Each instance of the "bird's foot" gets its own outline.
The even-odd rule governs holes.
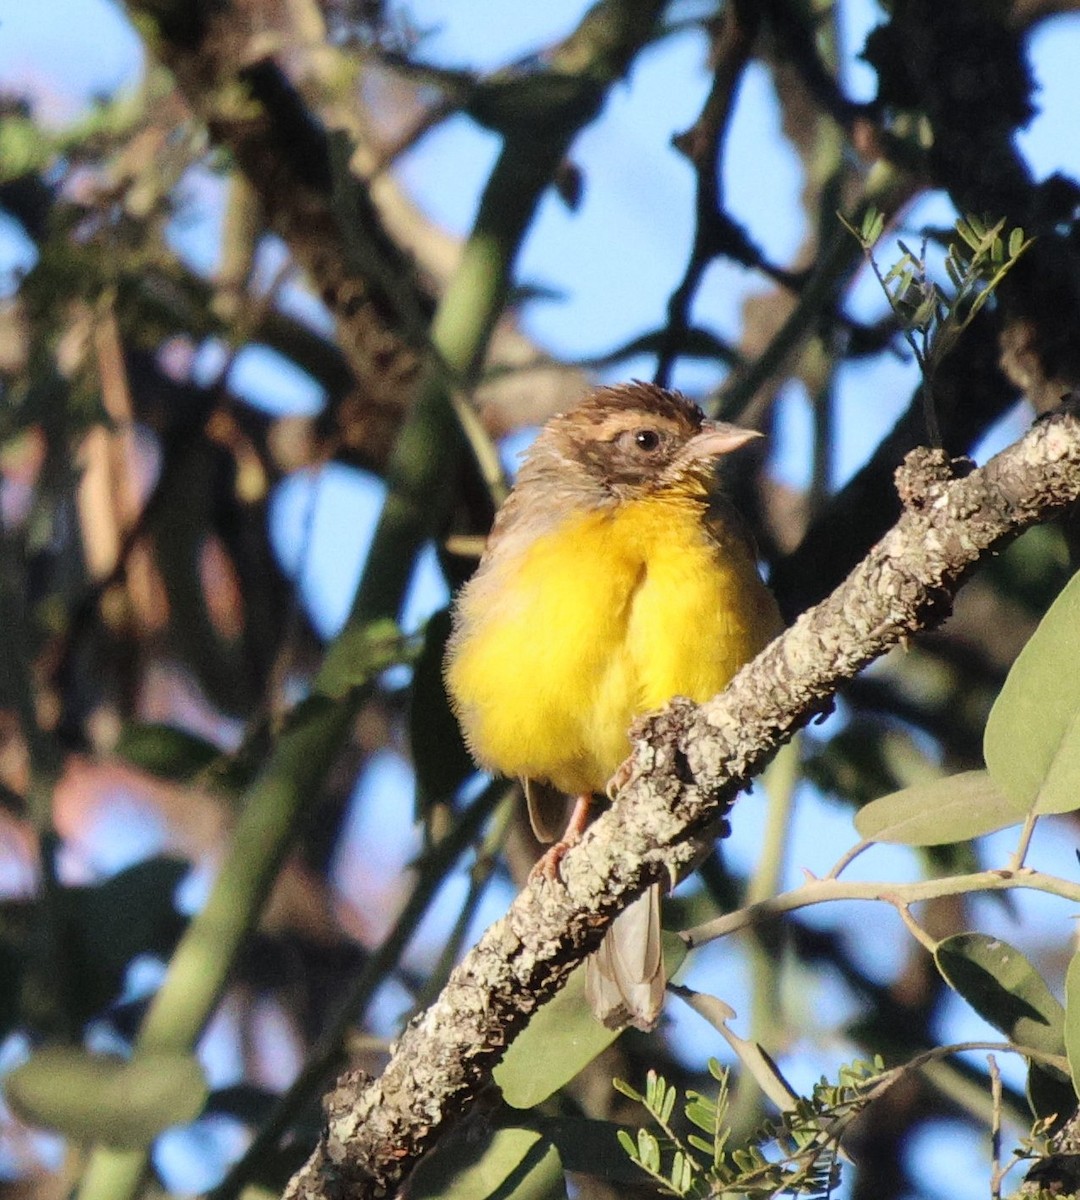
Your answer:
[[[593,801],[590,793],[583,793],[577,797],[569,820],[561,838],[550,847],[529,872],[529,881],[544,879],[550,882],[557,878],[559,865],[565,855],[581,838],[587,827]]]
[[[566,854],[580,839],[580,834],[572,837],[566,837],[552,844],[531,869],[528,878],[530,883],[539,879],[552,882],[558,878],[560,862]]]

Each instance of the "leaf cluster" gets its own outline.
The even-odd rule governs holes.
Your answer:
[[[865,213],[857,229],[840,214],[840,220],[857,239],[887,299],[903,335],[912,350],[925,380],[931,383],[938,364],[954,349],[956,342],[995,293],[1004,278],[1034,241],[1017,226],[1007,232],[1004,219],[990,225],[971,213],[955,222],[954,238],[947,240],[943,264],[947,282],[935,280],[927,254],[929,238],[925,236],[917,253],[903,239],[897,239],[901,255],[883,274],[873,253],[885,229],[885,216],[872,205]]]
[[[664,1193],[692,1199],[736,1195],[761,1200],[783,1193],[817,1198],[831,1195],[839,1180],[839,1144],[845,1130],[866,1107],[885,1074],[883,1061],[876,1057],[873,1062],[856,1061],[841,1067],[836,1084],[822,1077],[809,1096],[798,1098],[791,1107],[740,1146],[731,1146],[729,1071],[712,1058],[707,1067],[717,1086],[713,1095],[687,1090],[683,1109],[687,1122],[697,1130],[680,1136],[671,1123],[679,1092],[654,1071],[649,1072],[644,1095],[618,1079],[615,1088],[644,1107],[661,1132],[659,1136],[644,1127],[634,1136],[620,1130],[619,1141],[629,1158],[656,1182]]]

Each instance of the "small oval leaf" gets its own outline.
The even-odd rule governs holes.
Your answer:
[[[861,837],[868,841],[917,846],[931,846],[966,841],[1023,822],[1029,807],[1008,798],[995,784],[986,770],[965,772],[916,785],[882,797],[864,806],[855,816],[855,825]]]
[[[985,1019],[1021,1047],[1027,1046],[1047,1054],[1060,1055],[1064,1053],[1064,1009],[1023,953],[1002,940],[972,931],[946,938],[935,948],[935,961],[946,982],[956,991]]]
[[[98,1141],[121,1150],[147,1147],[163,1129],[193,1120],[202,1110],[209,1092],[200,1066],[193,1056],[180,1053],[145,1053],[129,1061],[93,1054],[79,1047],[56,1046],[41,1048],[5,1078],[4,1090],[7,1100],[20,1117],[30,1123],[51,1128],[78,1142]]]
[[[1076,574],[1060,594],[1016,660],[989,715],[984,736],[984,757],[996,785],[1016,804],[1023,804],[1037,814],[1062,813],[1080,808],[1080,674],[1073,666],[1080,660],[1080,574]]]

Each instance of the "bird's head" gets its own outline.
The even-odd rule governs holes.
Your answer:
[[[679,393],[648,384],[638,382],[597,390],[575,408],[550,420],[537,438],[522,467],[519,483],[529,478],[545,479],[574,504],[601,506],[669,491],[706,501],[716,488],[716,460],[761,436],[758,432],[707,419],[697,405]]]

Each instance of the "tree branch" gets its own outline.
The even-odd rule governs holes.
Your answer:
[[[691,949],[783,914],[826,903],[841,901],[869,901],[894,904],[894,908],[946,897],[993,891],[1032,890],[1070,900],[1074,903],[1080,902],[1080,886],[1072,881],[1028,868],[1016,870],[988,870],[961,875],[952,875],[909,883],[883,883],[879,881],[846,881],[831,877],[812,879],[791,890],[747,906],[682,932],[680,936]]]
[[[963,578],[985,553],[1080,499],[1080,419],[1059,411],[981,469],[959,476],[941,451],[915,450],[897,476],[905,511],[898,522],[833,595],[802,617],[739,674],[725,693],[700,707],[682,699],[636,724],[632,756],[619,773],[620,790],[614,805],[561,861],[562,883],[532,882],[457,968],[437,1001],[407,1026],[382,1077],[372,1082],[358,1073],[344,1075],[327,1100],[327,1128],[313,1156],[289,1184],[287,1198],[382,1197],[396,1189],[416,1162],[467,1109],[509,1044],[539,1005],[556,993],[574,966],[597,946],[616,914],[653,881],[681,878],[694,864],[700,838],[722,820],[737,793],[783,741],[829,706],[834,691],[868,662],[908,636],[943,619]]]

